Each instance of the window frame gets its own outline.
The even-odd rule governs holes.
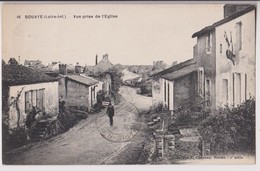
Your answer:
[[[45,109],[45,105],[44,101],[45,97],[45,88],[41,88],[43,89],[35,89],[26,91],[24,95],[25,95],[25,112],[27,112],[31,110],[33,106],[35,106],[41,110],[44,111]],[[38,100],[39,96],[39,92],[42,92],[40,99],[39,99]],[[39,100],[42,102],[40,103],[38,103]],[[41,106],[38,105],[41,104]]]
[[[212,42],[212,32],[210,32],[206,34],[206,52],[207,54],[211,54]]]

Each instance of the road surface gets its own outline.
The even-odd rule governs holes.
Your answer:
[[[44,164],[52,165],[87,164],[87,165],[94,164],[92,165],[103,164],[125,164],[130,163],[134,164],[138,159],[138,154],[131,154],[138,150],[134,147],[140,146],[144,140],[144,137],[140,135],[139,129],[142,129],[142,123],[140,123],[139,113],[143,111],[148,110],[152,102],[151,98],[137,95],[135,89],[128,87],[121,87],[120,92],[123,97],[122,102],[118,105],[115,106],[114,126],[112,128],[109,124],[109,120],[104,110],[97,114],[91,115],[86,119],[81,121],[67,132],[47,140],[41,142],[29,144],[24,147],[9,152],[7,160],[3,162],[7,164],[19,164],[46,165]],[[134,157],[136,159],[131,162]]]

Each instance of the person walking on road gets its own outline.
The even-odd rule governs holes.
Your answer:
[[[114,111],[114,106],[110,103],[112,102],[110,102],[107,108],[107,111],[106,112],[108,115],[111,127],[112,125],[113,127],[113,123]]]

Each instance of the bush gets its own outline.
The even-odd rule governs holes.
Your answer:
[[[109,74],[111,78],[111,87],[110,91],[111,99],[112,97],[115,101],[116,102],[120,100],[119,90],[122,85],[123,85],[123,81],[122,79],[123,73],[120,71],[121,70],[115,67],[113,67],[109,69],[105,72],[103,73],[99,73],[95,76],[102,77],[103,77],[107,74]]]
[[[140,94],[152,94],[152,82],[148,80],[143,80],[145,81],[142,81],[140,86],[141,92]]]
[[[67,110],[63,111],[65,112],[59,113],[58,118],[57,118],[59,123],[62,125],[63,131],[66,131],[75,125],[78,121],[78,120],[75,114],[74,114]]]
[[[27,137],[27,133],[24,125],[23,127],[17,128],[10,130],[9,134],[5,135],[3,139],[3,151],[7,151],[11,149],[20,147],[28,143]]]
[[[221,108],[217,110],[215,114],[211,115],[205,120],[200,124],[199,131],[202,136],[204,141],[210,143],[211,148],[211,152],[214,154],[239,153],[239,152],[244,153],[251,153],[249,154],[255,153],[255,99],[251,98],[242,104],[235,108],[229,108],[227,105],[225,108]]]

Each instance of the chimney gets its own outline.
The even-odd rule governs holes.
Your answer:
[[[227,18],[232,15],[250,6],[249,4],[227,4],[223,6],[224,10],[224,18]]]
[[[59,74],[67,75],[67,65],[65,64],[59,64]]]
[[[98,55],[96,55],[96,61],[95,65],[99,64],[98,63]]]
[[[103,59],[106,60],[108,60],[108,54],[104,54],[106,55],[103,55]]]
[[[81,67],[77,61],[77,65],[75,67],[75,72],[76,74],[80,74],[81,72]]]

